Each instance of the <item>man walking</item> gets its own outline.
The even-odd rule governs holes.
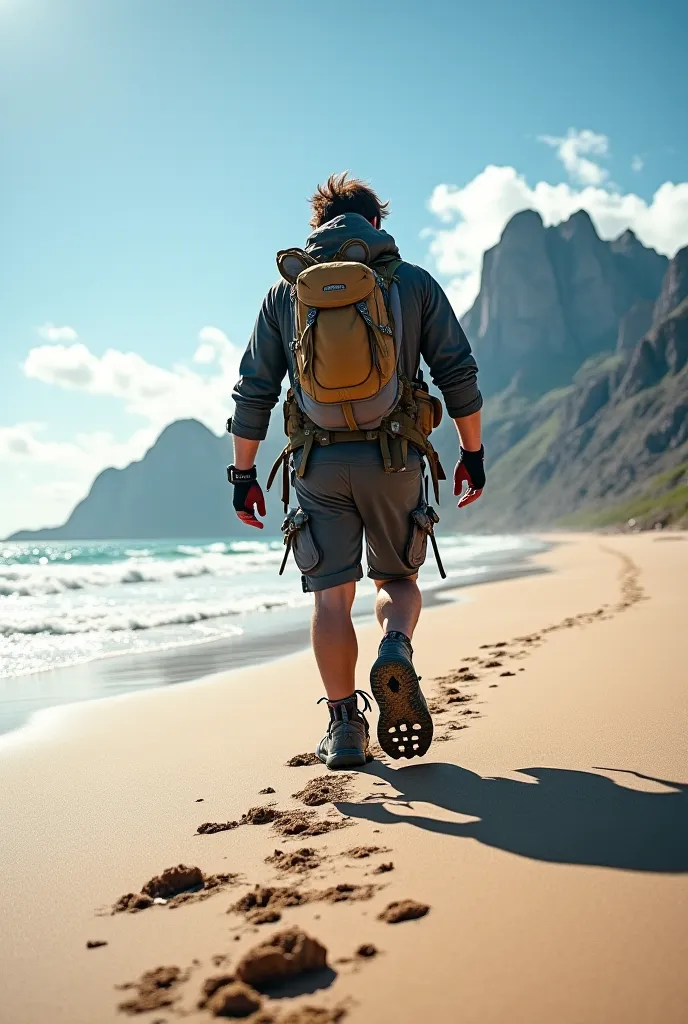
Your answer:
[[[245,524],[261,529],[266,506],[255,468],[256,454],[287,373],[291,386],[284,413],[289,442],[285,451],[285,504],[291,474],[300,508],[285,519],[286,542],[292,547],[306,590],[315,594],[311,641],[326,693],[331,722],[316,751],[329,768],[362,766],[368,758],[367,696],[354,688],[357,642],[351,616],[357,581],[362,578],[361,556],[364,532],[369,575],[377,588],[375,612],[384,634],[370,675],[372,692],[381,709],[377,735],[383,750],[393,758],[423,756],[432,740],[432,721],[414,668],[411,641],[422,606],[417,576],[434,522],[423,481],[427,467],[435,485],[441,470],[427,436],[442,413],[437,399],[430,398],[418,370],[422,355],[458,431],[460,451],[454,474],[454,492],[461,508],[478,499],[485,484],[476,365],[468,342],[440,285],[422,268],[402,261],[394,239],[380,227],[389,209],[366,183],[341,173],[319,186],[311,200],[313,229],[304,250],[285,250],[277,255],[282,279],[266,295],[240,368],[241,377],[234,390],[234,464],[228,471],[236,513]]]

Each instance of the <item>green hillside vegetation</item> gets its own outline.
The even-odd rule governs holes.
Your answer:
[[[631,529],[647,529],[656,526],[670,526],[688,528],[688,461],[672,470],[658,475],[650,480],[641,495],[598,511],[583,510],[559,520],[558,525],[574,528],[600,528],[626,526]]]
[[[520,488],[525,485],[530,473],[545,456],[549,447],[559,430],[559,413],[555,410],[545,419],[534,427],[517,443],[506,451],[493,466],[491,472],[496,485],[492,489],[492,498],[497,502],[508,499],[509,505],[516,509],[518,505],[517,495]]]

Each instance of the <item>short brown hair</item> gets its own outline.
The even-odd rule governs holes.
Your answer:
[[[363,179],[349,178],[349,171],[336,174],[332,174],[324,184],[320,184],[310,199],[312,214],[309,226],[315,229],[335,217],[347,213],[358,213],[370,221],[379,216],[381,220],[389,214],[389,202],[383,203],[373,189]]]

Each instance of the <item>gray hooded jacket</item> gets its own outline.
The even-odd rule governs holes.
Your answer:
[[[442,393],[448,413],[453,418],[462,417],[478,411],[483,403],[476,381],[477,367],[467,339],[440,285],[421,267],[403,262],[396,273],[402,310],[403,334],[398,366],[399,372],[411,380],[417,375],[421,355],[429,367],[433,383]],[[234,435],[261,441],[266,435],[271,411],[279,399],[283,380],[287,373],[293,384],[290,345],[294,336],[294,317],[289,283],[281,280],[271,288],[264,299],[250,340],[240,366],[241,376],[233,391],[235,406],[232,427]],[[376,229],[362,216],[351,213],[336,217],[313,232],[308,238],[306,251],[319,261],[330,259],[348,238],[362,239],[369,246],[371,261],[383,255],[399,256],[395,241],[386,231]]]

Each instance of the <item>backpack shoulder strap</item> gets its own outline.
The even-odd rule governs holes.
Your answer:
[[[390,256],[384,256],[371,264],[371,268],[382,278],[386,286],[388,311],[391,320],[395,341],[397,360],[400,355],[403,332],[402,311],[397,279],[395,275],[404,261],[398,257]]]
[[[384,256],[371,264],[371,268],[377,272],[383,279],[389,288],[390,287],[400,266],[402,265],[403,260],[397,257],[388,256]]]

